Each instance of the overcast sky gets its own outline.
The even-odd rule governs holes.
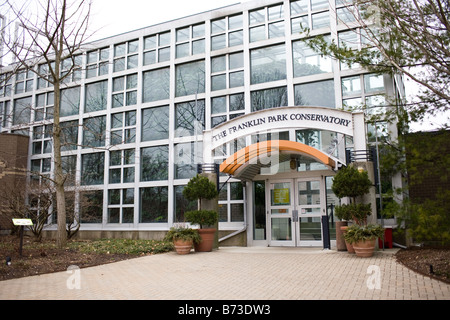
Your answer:
[[[164,0],[160,1],[150,0],[93,0],[93,6],[91,10],[91,30],[96,32],[92,40],[99,39],[146,27],[179,18],[233,4],[246,2],[250,0]]]

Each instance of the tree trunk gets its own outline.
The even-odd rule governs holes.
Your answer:
[[[54,105],[55,103],[54,112],[53,135],[54,159],[54,179],[57,204],[57,231],[56,242],[58,248],[63,248],[66,244],[67,240],[66,229],[66,216],[65,193],[64,188],[65,178],[62,167],[61,152],[61,138],[60,115],[60,105],[61,95],[59,82],[54,83]],[[58,66],[60,63],[54,63]],[[55,67],[58,71],[59,67]]]

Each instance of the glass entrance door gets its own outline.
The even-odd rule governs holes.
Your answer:
[[[269,236],[271,246],[322,246],[322,232],[321,217],[325,212],[325,194],[323,178],[317,178],[315,179],[290,179],[278,181],[270,181],[268,185],[269,196],[268,199],[268,222],[270,235]]]
[[[269,212],[269,220],[268,222],[270,226],[270,246],[294,246],[295,244],[293,237],[295,228],[292,227],[294,223],[292,218],[293,210],[295,203],[294,180],[286,180],[284,181],[273,181],[269,183],[269,194],[268,200],[269,204],[268,208]]]
[[[311,246],[322,245],[322,229],[321,216],[325,214],[324,207],[325,209],[324,188],[321,177],[320,179],[310,180],[296,180],[297,204],[299,213],[298,216],[298,227],[296,231],[298,232],[298,240],[297,245],[302,246]]]

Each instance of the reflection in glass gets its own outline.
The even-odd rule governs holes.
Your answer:
[[[164,68],[162,69],[148,71],[143,73],[143,102],[149,102],[167,99],[169,99],[170,89],[170,68]]]
[[[331,58],[327,57],[316,52],[312,49],[303,41],[297,41],[293,43],[293,51],[294,73],[294,77],[298,77],[316,74],[323,73],[332,72],[332,65]]]
[[[86,154],[82,155],[81,181],[82,185],[90,185],[103,184],[104,180],[104,152],[94,153]]]
[[[271,221],[271,239],[274,240],[292,240],[292,236],[291,219],[289,218],[272,218]]]
[[[73,87],[75,88],[70,88],[61,90],[60,116],[62,117],[74,115],[79,113],[80,99],[80,87]]]
[[[201,162],[202,154],[202,142],[189,142],[175,145],[174,152],[174,173],[175,179],[187,179],[191,178],[196,175],[197,171],[197,163]]]
[[[294,86],[295,95],[294,99],[295,105],[300,106],[319,106],[324,107],[335,108],[336,107],[334,87],[334,81],[332,80],[323,81],[317,82],[298,85]]]
[[[251,92],[251,108],[252,112],[255,111],[273,108],[284,106],[287,106],[287,87],[282,87],[280,88],[268,89]]]
[[[143,148],[141,150],[141,181],[151,181],[168,180],[168,145],[163,146],[159,146]]]
[[[175,129],[176,129],[175,136],[178,137],[186,136],[201,135],[205,127],[205,100],[197,100],[199,101],[194,101],[183,103],[178,104],[175,106],[176,110]]]
[[[149,141],[165,139],[169,137],[169,106],[162,106],[164,107],[159,107],[144,109],[142,112],[142,141]]]
[[[93,148],[103,146],[105,145],[106,125],[106,116],[100,116],[96,117],[84,119],[83,128],[83,148]]]
[[[152,187],[148,188],[140,188],[140,204],[139,223],[163,223],[168,222],[168,187]]]
[[[205,92],[205,65],[204,61],[198,61],[189,63],[176,66],[176,96],[179,97],[180,96],[191,95]]]
[[[254,84],[261,83],[286,79],[286,69],[285,44],[263,48],[251,50],[251,83]]]

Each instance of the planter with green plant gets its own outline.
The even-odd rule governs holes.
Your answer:
[[[177,253],[182,255],[190,253],[192,246],[201,241],[201,239],[197,231],[191,228],[187,228],[183,226],[177,226],[171,228],[167,233],[164,240],[169,241],[173,241],[174,246]]]
[[[340,222],[336,221],[336,231],[341,233],[338,237],[345,237],[346,230],[349,228],[346,224],[349,222],[353,222],[362,225],[366,224],[368,215],[371,215],[371,204],[366,204],[356,203],[358,197],[361,197],[368,193],[372,184],[366,171],[361,172],[351,165],[340,169],[333,179],[332,190],[339,199],[347,197],[351,200],[349,204],[343,204],[335,207],[335,213]],[[345,245],[349,253],[353,253],[355,252],[352,245],[345,240]]]
[[[202,252],[208,252],[212,250],[213,246],[216,229],[214,226],[218,220],[218,216],[216,211],[210,210],[196,210],[192,211],[189,211],[185,213],[186,222],[187,221],[194,225],[198,225],[200,229],[197,230],[200,236],[201,240],[199,243],[194,243],[195,251]]]
[[[383,237],[384,233],[384,228],[379,225],[372,224],[366,225],[362,225],[354,224],[348,228],[346,233],[344,235],[345,240],[352,245],[354,249],[357,256],[362,257],[371,257],[375,249],[376,242],[377,238]]]
[[[189,211],[185,213],[185,220],[191,224],[199,226],[198,232],[202,241],[194,245],[195,251],[202,252],[208,252],[212,250],[214,244],[215,234],[217,230],[215,226],[218,221],[218,213],[213,210],[202,210],[202,200],[210,200],[215,198],[218,194],[216,185],[205,176],[197,175],[191,179],[183,190],[183,196],[189,200],[189,201],[198,200],[199,206],[199,210]]]

